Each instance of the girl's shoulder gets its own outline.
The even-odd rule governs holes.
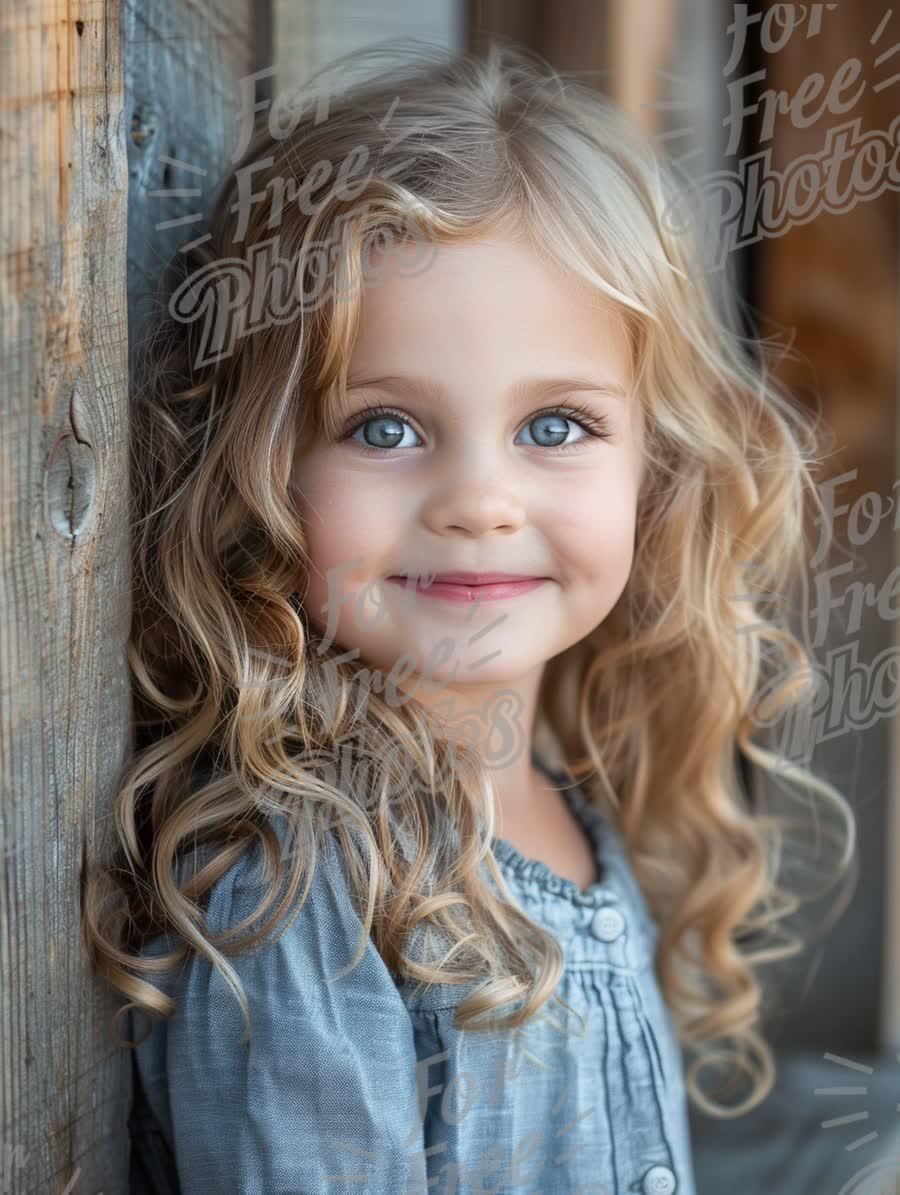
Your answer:
[[[304,862],[296,888],[291,898],[286,900],[293,868],[295,843],[286,814],[269,818],[279,845],[274,849],[280,861],[280,879],[274,869],[275,859],[268,855],[260,839],[253,839],[200,898],[203,938],[230,934],[227,961],[239,973],[261,968],[281,968],[285,963],[304,968],[312,991],[319,972],[323,981],[347,965],[355,954],[364,926],[356,911],[335,836],[327,829],[319,833],[317,846]],[[181,857],[175,867],[175,880],[180,889],[223,849],[220,845],[202,842]],[[151,981],[174,997],[176,990],[183,990],[189,971],[211,969],[209,958],[194,946],[176,975],[165,973],[162,985],[155,976]],[[141,951],[142,957],[166,955],[183,942],[182,936],[172,930],[154,936]],[[232,954],[230,945],[258,935],[255,939]],[[343,945],[351,946],[349,955]],[[212,943],[220,951],[221,943]]]
[[[189,1179],[191,1191],[279,1191],[322,1191],[347,1162],[330,1131],[342,1120],[370,1152],[377,1147],[390,1174],[384,1189],[408,1190],[402,1150],[411,1113],[416,1107],[416,1050],[413,1021],[387,967],[369,939],[357,960],[362,928],[351,901],[330,833],[295,901],[278,922],[277,931],[237,950],[237,943],[260,924],[259,910],[272,884],[261,844],[253,842],[211,886],[203,936],[237,930],[226,954],[227,974],[201,952],[194,951],[163,985],[176,1006],[174,1015],[155,1025],[134,1051],[139,1078],[159,1131],[177,1157],[179,1176]],[[270,920],[287,888],[280,884],[263,917]],[[131,1037],[140,1039],[146,1026],[132,1018]],[[236,995],[236,984],[242,990],[247,1018]],[[207,860],[209,847],[196,853]]]
[[[265,828],[268,833],[269,845],[265,848],[259,836],[254,837],[202,897],[209,921],[222,929],[230,928],[233,915],[244,910],[254,897],[264,898],[273,884],[275,855],[279,858],[284,876],[293,869],[300,839],[292,813],[286,808],[280,811],[270,810],[266,816]],[[303,890],[307,873],[311,872],[313,877],[309,893],[311,906],[315,907],[327,898],[344,906],[349,902],[349,890],[335,835],[326,827],[319,827],[310,836],[310,845],[305,849]],[[222,849],[221,845],[204,841],[197,844],[181,856],[176,864],[175,877],[179,887],[183,887],[188,878],[206,866]],[[193,787],[207,783],[213,778],[213,769],[206,766],[199,769]]]

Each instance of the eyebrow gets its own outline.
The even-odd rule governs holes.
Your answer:
[[[601,393],[626,401],[628,396],[626,390],[618,384],[611,381],[581,377],[559,378],[537,376],[520,380],[513,384],[508,392],[511,402],[523,401],[525,396],[539,393],[549,395],[586,391]],[[347,379],[347,390],[382,387],[423,392],[438,401],[445,401],[448,396],[447,390],[436,380],[415,376],[394,374],[375,377],[356,376]]]

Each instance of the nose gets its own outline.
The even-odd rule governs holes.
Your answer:
[[[465,537],[477,537],[493,533],[511,534],[521,528],[525,519],[523,504],[506,487],[494,482],[473,483],[464,477],[459,477],[431,497],[426,504],[423,516],[428,528],[440,535],[455,534]]]

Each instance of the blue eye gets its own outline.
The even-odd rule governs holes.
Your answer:
[[[537,446],[544,447],[558,447],[564,443],[569,433],[569,426],[573,421],[558,412],[540,415],[534,418],[526,425],[526,429],[534,427],[539,429],[538,434]]]
[[[416,446],[407,444],[403,445],[404,426],[412,430],[407,421],[396,412],[388,411],[376,414],[369,411],[364,413],[365,417],[352,429],[347,438],[356,439],[356,433],[362,431],[365,438],[359,443],[376,450]],[[374,427],[374,432],[365,430]]]

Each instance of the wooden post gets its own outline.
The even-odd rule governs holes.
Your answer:
[[[0,787],[0,988],[0,1192],[117,1195],[128,1191],[130,1060],[111,1035],[111,1014],[123,1002],[93,980],[80,929],[79,882],[86,856],[106,853],[109,807],[131,747],[125,643],[130,621],[128,494],[128,347],[137,344],[154,309],[158,273],[167,255],[200,231],[197,224],[165,225],[192,210],[191,202],[151,195],[153,191],[198,186],[177,173],[181,160],[203,171],[205,207],[236,142],[237,80],[258,66],[255,29],[260,7],[245,0],[127,2],[20,0],[0,8],[0,477],[3,535],[0,544]]]
[[[128,695],[122,646],[128,618],[125,430],[127,419],[125,258],[127,185],[117,5],[88,0],[76,5],[25,0],[0,9],[2,123],[0,129],[0,394],[3,536],[0,544],[2,809],[0,813],[0,980],[3,1012],[0,1033],[0,1191],[123,1191],[126,1154],[121,1142],[127,1094],[125,1069],[113,1053],[107,1024],[113,1002],[93,989],[80,934],[79,875],[85,850],[97,840],[98,822],[128,750]]]

